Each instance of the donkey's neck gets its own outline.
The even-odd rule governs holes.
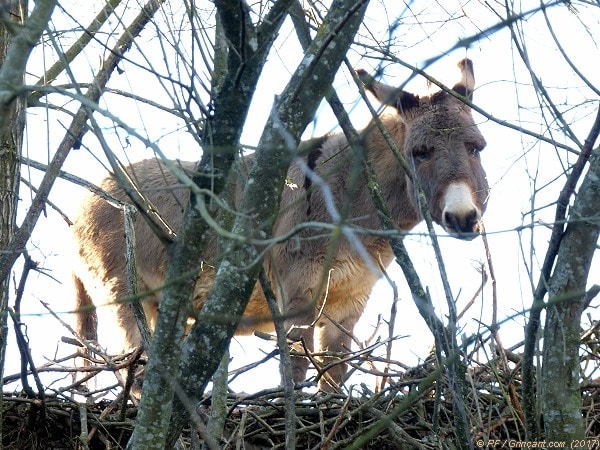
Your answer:
[[[373,129],[369,134],[367,141],[369,157],[377,177],[383,195],[391,214],[391,217],[400,229],[409,230],[416,226],[422,219],[413,185],[409,180],[404,169],[390,148],[387,142],[377,127],[373,125]],[[403,144],[405,136],[405,126],[397,115],[387,115],[382,117],[382,121],[399,150],[403,154]]]

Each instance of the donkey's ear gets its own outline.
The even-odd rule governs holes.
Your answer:
[[[395,107],[400,114],[408,110],[419,106],[420,102],[419,96],[401,90],[384,84],[377,81],[363,69],[360,69],[355,72],[367,90],[371,92],[376,97],[378,101],[385,105]]]
[[[475,84],[474,72],[473,68],[473,64],[471,60],[467,58],[465,58],[458,63],[458,66],[461,72],[461,79],[453,88],[454,91],[470,100],[474,99],[473,98],[473,92]]]

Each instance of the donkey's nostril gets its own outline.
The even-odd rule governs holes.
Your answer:
[[[475,209],[471,209],[471,210],[459,213],[457,213],[450,211],[445,211],[443,215],[444,224],[448,231],[451,232],[457,233],[459,238],[466,239],[473,239],[479,232],[478,226],[479,220],[479,212]]]

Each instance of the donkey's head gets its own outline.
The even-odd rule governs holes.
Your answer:
[[[404,142],[398,142],[402,146],[405,159],[413,169],[416,181],[424,191],[432,218],[449,232],[462,239],[473,239],[480,230],[480,219],[485,209],[489,189],[484,170],[481,164],[480,154],[486,143],[474,122],[470,107],[448,92],[440,91],[426,97],[422,97],[379,83],[363,71],[357,73],[368,90],[382,103],[396,108],[404,124]],[[473,66],[471,60],[465,59],[459,63],[463,78],[453,87],[454,92],[471,100],[474,86]]]

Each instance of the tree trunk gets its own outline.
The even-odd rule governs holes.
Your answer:
[[[232,231],[241,236],[253,236],[258,230],[268,236],[271,232],[274,217],[277,213],[281,192],[294,148],[306,126],[313,117],[321,101],[328,90],[362,22],[368,1],[336,0],[332,4],[315,38],[286,88],[276,100],[260,140],[244,192],[240,211],[254,211],[251,216],[241,215],[236,218]],[[261,269],[260,250],[249,244],[238,243],[229,244],[235,246],[235,251],[229,251],[218,269],[213,288],[186,341],[182,356],[178,382],[183,395],[177,399],[170,434],[171,445],[188,417],[186,407],[193,406],[198,400],[216,367],[238,324]],[[213,321],[214,317],[227,317],[228,321]]]
[[[6,117],[0,130],[0,253],[6,249],[16,231],[16,216],[19,193],[20,167],[20,159],[25,121],[25,98],[22,95],[8,105],[2,105],[2,114]],[[3,378],[8,328],[7,324],[10,277],[0,278],[0,378]],[[18,0],[10,3],[7,7],[6,13],[13,17],[16,24],[23,24],[27,10],[27,0]],[[0,25],[0,66],[4,65],[12,40],[12,36],[6,27]],[[0,439],[3,435],[2,418],[3,403],[0,395]],[[24,76],[24,70],[17,82],[23,84]]]
[[[12,253],[20,252],[21,248],[15,249],[5,252],[11,245],[13,238],[17,231],[16,222],[16,213],[20,172],[20,165],[19,161],[25,123],[26,94],[23,90],[25,69],[31,51],[40,38],[49,21],[57,0],[41,0],[37,2],[31,14],[26,21],[27,7],[27,0],[15,0],[4,6],[2,12],[6,17],[0,29],[0,178],[1,225],[0,234],[0,280],[2,294],[2,321],[6,320],[6,293],[11,267],[17,257]],[[0,363],[3,369],[3,357]]]
[[[203,132],[203,152],[193,180],[198,187],[220,195],[239,148],[239,141],[253,95],[269,51],[283,21],[291,0],[278,0],[271,8],[265,20],[255,28],[247,3],[218,0],[215,4],[228,49],[219,48],[217,55],[218,66],[213,74],[212,87],[213,114],[205,121]],[[154,334],[149,352],[149,359],[144,380],[142,399],[134,433],[128,444],[128,448],[164,447],[172,411],[172,405],[187,316],[187,305],[191,297],[199,270],[202,250],[210,230],[197,205],[209,202],[199,194],[192,194],[181,228],[177,234],[177,240],[170,250],[170,262]],[[193,277],[186,276],[194,266],[198,268]],[[219,362],[222,354],[213,350],[212,354]],[[169,283],[173,279],[180,279],[175,283]]]
[[[569,441],[585,437],[585,428],[581,412],[579,347],[581,327],[580,323],[586,300],[585,290],[590,267],[600,232],[600,159],[600,152],[597,148],[591,155],[589,168],[573,204],[570,215],[570,221],[561,242],[554,272],[549,282],[549,296],[544,333],[544,342],[542,376],[541,385],[543,390],[542,399],[545,431],[547,441]]]
[[[17,205],[19,198],[20,157],[23,140],[23,132],[25,128],[25,99],[22,95],[8,105],[2,105],[2,115],[6,116],[0,131],[0,253],[6,249],[15,233],[17,226]],[[8,335],[8,304],[10,277],[0,278],[0,378],[4,377],[4,365],[6,353],[6,342]],[[6,13],[13,17],[16,24],[22,25],[27,13],[27,0],[21,0],[12,3]],[[12,41],[12,36],[5,26],[0,26],[0,66],[4,66]],[[2,417],[3,403],[0,395],[0,437],[3,436]],[[18,80],[14,80],[15,84],[22,85],[25,73],[23,69]]]

